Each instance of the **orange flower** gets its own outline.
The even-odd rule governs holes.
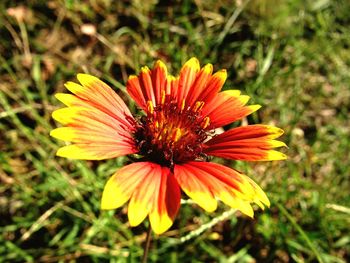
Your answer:
[[[56,97],[68,107],[53,112],[53,118],[65,126],[52,131],[51,136],[73,143],[59,149],[56,155],[76,159],[99,160],[134,154],[138,154],[140,158],[135,162],[120,169],[107,181],[102,197],[102,209],[115,209],[128,202],[128,216],[131,226],[138,226],[148,215],[153,231],[159,235],[171,227],[180,206],[181,189],[195,202],[208,212],[214,211],[219,200],[251,217],[254,213],[250,203],[254,203],[263,208],[270,205],[269,200],[261,189],[254,181],[237,171],[219,164],[207,162],[208,156],[214,156],[237,160],[256,161],[279,160],[286,159],[285,155],[272,149],[286,144],[276,140],[284,132],[279,128],[263,125],[251,125],[235,128],[215,136],[215,129],[241,119],[261,107],[257,105],[245,106],[249,98],[236,90],[220,91],[227,77],[226,71],[222,70],[212,74],[213,67],[210,63],[201,68],[196,58],[191,58],[182,68],[178,77],[168,75],[166,66],[159,60],[151,70],[144,66],[138,76],[130,76],[126,90],[145,114],[134,118],[123,101],[107,84],[92,76],[78,73],[78,79],[81,85],[69,81],[66,86],[73,94],[57,94]]]

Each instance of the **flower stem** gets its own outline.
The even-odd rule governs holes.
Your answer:
[[[149,249],[151,241],[151,232],[152,230],[150,224],[147,231],[146,241],[144,249],[143,257],[142,259],[142,263],[147,263]]]

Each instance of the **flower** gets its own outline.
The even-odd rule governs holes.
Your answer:
[[[250,203],[254,203],[263,208],[270,205],[267,196],[253,180],[239,172],[223,165],[207,161],[209,156],[221,157],[235,160],[256,161],[281,160],[287,156],[272,149],[285,145],[282,141],[274,140],[284,133],[280,128],[264,125],[251,125],[234,128],[218,135],[214,134],[216,129],[241,119],[259,109],[259,105],[246,106],[249,96],[241,95],[238,90],[220,91],[227,77],[226,70],[221,70],[213,74],[213,66],[208,64],[201,68],[196,58],[191,58],[183,66],[178,77],[170,76],[163,62],[157,61],[153,69],[143,67],[139,75],[130,76],[127,83],[127,92],[142,110],[141,116],[134,117],[122,99],[106,84],[97,78],[86,74],[77,74],[80,85],[69,81],[65,87],[74,94],[57,94],[56,97],[68,107],[53,111],[53,118],[65,126],[52,130],[51,136],[73,143],[58,149],[57,156],[76,159],[97,160],[113,158],[126,155],[137,155],[132,158],[134,162],[120,169],[108,180],[103,191],[101,205],[102,209],[115,209],[125,204],[128,200],[128,218],[131,226],[138,226],[148,215],[153,232],[160,234],[170,228],[180,207],[181,190],[203,209],[210,212],[217,208],[217,199],[251,217],[254,213]]]

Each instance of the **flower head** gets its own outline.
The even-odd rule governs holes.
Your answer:
[[[53,118],[65,125],[52,131],[51,136],[73,143],[59,149],[56,155],[76,159],[98,160],[136,154],[141,157],[137,161],[118,170],[107,182],[102,197],[101,209],[115,209],[128,202],[128,218],[132,226],[139,225],[148,215],[153,231],[159,234],[167,230],[172,224],[180,206],[181,190],[206,211],[214,211],[217,206],[217,199],[253,218],[252,202],[263,208],[269,205],[269,200],[259,186],[251,179],[237,171],[219,164],[208,162],[208,157],[214,156],[236,160],[257,161],[277,160],[286,159],[285,155],[272,149],[284,145],[282,141],[274,140],[284,133],[280,128],[264,125],[251,125],[234,128],[217,135],[214,130],[240,119],[257,110],[261,106],[255,105],[246,106],[249,98],[236,90],[220,91],[226,79],[226,71],[222,70],[213,74],[213,68],[210,63],[201,68],[196,58],[191,58],[182,68],[178,77],[168,75],[166,66],[158,60],[153,69],[143,67],[138,76],[130,76],[127,85],[127,91],[144,113],[139,116],[134,117],[120,97],[105,83],[90,75],[78,74],[79,84],[68,82],[65,86],[74,94],[57,94],[56,97],[68,107],[54,111]]]

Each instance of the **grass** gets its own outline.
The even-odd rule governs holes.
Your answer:
[[[228,71],[228,79],[224,89],[237,88],[251,97],[251,102],[263,105],[259,112],[246,120],[250,123],[274,124],[285,129],[284,140],[290,148],[285,150],[289,157],[288,161],[265,163],[226,163],[243,171],[259,182],[271,200],[271,208],[263,212],[257,210],[255,221],[237,214],[226,216],[230,208],[221,205],[215,213],[207,214],[192,203],[183,204],[173,228],[164,235],[153,238],[149,262],[346,262],[350,256],[350,220],[349,175],[350,123],[349,119],[350,99],[350,21],[349,17],[350,5],[347,0],[229,1],[175,1],[171,4],[161,1],[83,1],[79,0],[25,1],[4,1],[0,3],[0,227],[0,262],[139,262],[143,252],[142,246],[146,236],[147,222],[136,228],[128,227],[125,208],[101,213],[99,206],[102,189],[110,175],[128,161],[124,158],[100,162],[76,161],[55,157],[55,152],[62,143],[49,137],[49,132],[56,126],[50,115],[53,110],[62,106],[53,96],[56,92],[66,92],[62,83],[74,79],[77,72],[89,72],[107,81],[134,108],[126,95],[124,86],[128,75],[139,71],[142,65],[152,65],[156,59],[162,58],[173,73],[178,71],[182,63],[192,56],[198,57],[202,64],[212,62],[216,70],[225,67]],[[81,31],[91,22],[98,32],[89,36]]]

